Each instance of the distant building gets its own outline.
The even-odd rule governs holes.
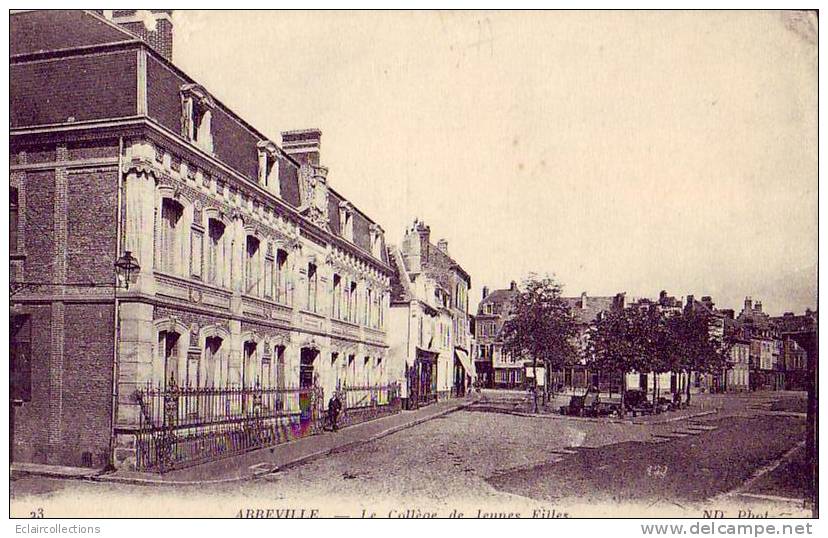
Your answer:
[[[490,294],[488,288],[483,287],[483,297],[478,307],[476,338],[478,345],[477,363],[486,387],[503,388],[514,388],[523,387],[532,375],[531,363],[521,358],[511,356],[503,351],[502,329],[511,314],[511,305],[518,292],[517,282],[512,281],[509,288],[494,290]],[[589,296],[584,291],[577,297],[562,297],[575,321],[577,332],[575,346],[582,351],[586,347],[589,328],[598,316],[613,308],[626,306],[624,293],[613,296]],[[592,382],[598,383],[582,364],[576,364],[557,372],[550,372],[551,381],[558,389],[571,388],[585,388]],[[546,374],[541,367],[537,377]]]
[[[782,340],[782,348],[781,361],[785,374],[785,389],[790,390],[807,390],[808,356],[806,350],[796,341],[796,335],[811,332],[816,332],[818,321],[817,312],[807,309],[803,315],[796,315],[791,312],[787,312],[781,316],[771,318],[770,323]]]
[[[731,346],[729,355],[727,368],[724,376],[723,391],[728,392],[744,392],[750,390],[750,340],[744,337],[739,324],[734,318],[732,310],[721,310],[724,316],[724,325],[725,335],[730,341]]]
[[[758,301],[754,302],[751,297],[746,297],[742,311],[735,319],[740,323],[742,337],[750,342],[750,390],[782,390],[785,385],[785,373],[781,366],[781,345],[777,335],[778,333],[772,324],[770,316],[763,311],[762,303]]]
[[[503,351],[502,329],[505,322],[511,314],[511,305],[518,292],[517,282],[512,281],[509,288],[495,290],[490,293],[488,287],[483,287],[483,295],[478,307],[478,313],[476,317],[476,332],[475,336],[478,353],[476,360],[482,374],[481,382],[487,387],[494,388],[511,388],[522,387],[525,382],[525,378],[522,359],[511,356]]]
[[[575,321],[577,333],[576,349],[582,353],[587,349],[589,331],[596,319],[604,313],[614,308],[626,308],[626,296],[623,292],[613,296],[588,296],[586,292],[582,292],[578,297],[563,297],[566,302]],[[614,387],[618,386],[620,391],[620,376],[616,381],[603,373],[591,372],[583,365],[583,355],[580,363],[564,368],[560,371],[551,373],[553,385],[560,390],[576,390],[585,389],[591,385],[602,387],[607,387],[612,383]]]

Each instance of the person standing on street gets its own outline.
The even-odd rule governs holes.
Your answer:
[[[342,406],[341,402],[336,392],[335,391],[328,404],[328,416],[332,431],[337,431],[338,429],[337,420],[338,422],[338,416],[341,410]]]

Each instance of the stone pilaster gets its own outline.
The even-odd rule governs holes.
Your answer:
[[[119,304],[119,328],[118,355],[119,359],[118,378],[118,407],[116,415],[116,427],[121,428],[138,427],[140,418],[138,402],[135,397],[136,392],[158,383],[163,377],[163,363],[152,360],[156,336],[153,324],[153,305],[144,303],[130,302]]]
[[[51,322],[49,368],[49,407],[48,434],[49,444],[55,446],[56,450],[50,450],[49,455],[59,456],[63,427],[63,390],[65,343],[65,304],[56,300],[51,307]],[[56,293],[62,293],[66,281],[67,265],[67,248],[68,226],[67,218],[68,202],[68,170],[59,164],[68,160],[67,146],[57,146],[56,150],[55,189],[53,221],[54,225],[54,250],[53,283],[62,285],[52,287]]]
[[[155,179],[152,172],[148,167],[140,166],[131,166],[125,174],[125,216],[124,251],[129,250],[137,260],[141,268],[137,276],[137,280],[133,285],[136,291],[152,294],[155,290],[155,284],[153,276],[154,258],[154,238],[156,221],[155,194]]]
[[[48,376],[49,374],[49,412],[47,430],[49,444],[56,448],[49,451],[49,457],[59,457],[63,426],[62,420],[63,416],[63,379],[65,340],[64,330],[65,326],[65,306],[63,302],[54,301],[51,306],[51,332]],[[50,461],[46,463],[58,463]]]
[[[231,385],[240,385],[242,380],[243,343],[241,340],[241,321],[234,319],[228,321],[230,336],[228,356],[228,383]]]

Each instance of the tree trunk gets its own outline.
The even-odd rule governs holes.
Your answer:
[[[653,372],[653,406],[655,409],[656,403],[657,405],[658,391],[658,374],[655,372]]]
[[[687,374],[686,391],[686,397],[687,395],[686,402],[687,406],[689,406],[691,398],[691,394],[690,390],[691,380],[692,370],[688,370]]]
[[[619,416],[623,418],[626,413],[625,407],[626,379],[626,373],[622,371],[621,378],[621,407],[620,411]]]
[[[533,370],[533,391],[532,389],[533,395],[533,413],[538,413],[538,409],[537,386],[537,371],[536,369],[537,365],[537,361],[535,357],[533,357],[533,362],[532,366]]]

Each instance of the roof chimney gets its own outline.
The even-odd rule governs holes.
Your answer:
[[[582,309],[586,309],[587,307],[587,291],[586,293],[585,291],[581,293],[580,300],[580,308]]]
[[[485,285],[482,289],[482,299],[484,299],[488,296],[489,292],[489,288],[486,286]]]
[[[320,160],[321,137],[322,133],[319,129],[302,129],[282,132],[282,147],[285,152],[297,160],[300,164],[314,166],[319,166]]]
[[[744,308],[746,311],[750,311],[753,309],[752,298],[749,296],[745,298],[744,304]]]
[[[448,255],[448,241],[445,239],[440,239],[437,244],[437,248],[443,252]]]
[[[760,301],[756,301],[755,306],[755,310],[759,312],[762,312],[762,302]]]
[[[172,61],[173,32],[172,15],[173,10],[163,9],[141,10],[129,9],[100,10],[99,13],[133,33],[149,44],[155,50],[168,60]]]
[[[402,254],[406,264],[407,269],[412,272],[420,272],[428,261],[428,248],[430,237],[430,227],[415,217],[412,227],[406,230],[402,245]]]
[[[512,280],[510,284],[510,290],[512,291],[516,291],[517,289],[517,285],[516,281]]]

